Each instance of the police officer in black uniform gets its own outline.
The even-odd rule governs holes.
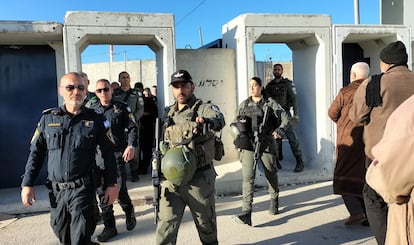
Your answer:
[[[111,130],[115,145],[115,156],[117,164],[119,189],[119,196],[118,201],[126,215],[126,226],[127,230],[131,230],[135,228],[136,224],[135,212],[126,185],[126,177],[125,162],[126,162],[134,158],[135,152],[137,145],[137,128],[134,116],[132,115],[131,110],[126,103],[113,100],[112,95],[113,91],[108,80],[104,79],[97,80],[95,93],[98,98],[98,103],[87,105],[89,107],[102,112],[110,123]],[[117,232],[113,210],[113,205],[106,205],[105,203],[101,203],[102,214],[105,227],[101,234],[97,236],[97,241],[104,242],[110,238],[116,236]],[[106,187],[99,182],[98,194],[100,198],[102,198]],[[101,152],[98,150],[97,159],[97,164],[101,170],[103,168],[102,163]]]
[[[31,206],[36,200],[35,190],[33,186],[45,159],[47,158],[48,180],[47,185],[50,190],[51,222],[52,229],[62,244],[94,244],[90,239],[94,232],[96,225],[93,207],[93,200],[95,196],[95,188],[92,178],[95,161],[95,152],[98,145],[102,149],[105,169],[104,174],[104,182],[107,187],[102,202],[111,205],[118,196],[116,180],[116,166],[109,122],[103,116],[90,109],[84,107],[83,103],[87,92],[82,77],[79,73],[72,72],[64,75],[60,81],[59,93],[64,98],[64,106],[44,111],[31,142],[30,152],[22,182],[21,200],[24,205]]]
[[[144,102],[142,97],[142,93],[136,88],[131,88],[130,81],[130,76],[128,72],[124,71],[119,74],[119,80],[121,87],[115,90],[114,89],[113,98],[118,101],[126,102],[130,108],[137,124],[138,130],[140,127],[139,123],[144,111]],[[129,161],[131,174],[131,181],[136,183],[139,179],[138,174],[139,176],[139,141],[137,145],[138,149],[135,152],[135,158]]]
[[[275,64],[273,67],[273,71],[274,79],[266,86],[265,91],[266,96],[272,98],[278,102],[290,117],[290,121],[288,126],[282,136],[286,136],[290,145],[293,154],[296,160],[296,164],[294,172],[300,172],[304,170],[304,165],[302,157],[302,153],[299,146],[299,141],[297,137],[293,127],[299,120],[299,113],[298,104],[295,86],[292,81],[286,78],[282,77],[283,71],[283,66],[280,64]],[[279,160],[283,160],[282,149],[282,139],[277,139],[278,146]],[[290,115],[290,111],[292,107],[294,115]],[[281,165],[278,165],[278,168],[281,168]]]

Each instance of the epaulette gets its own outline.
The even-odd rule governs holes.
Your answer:
[[[116,100],[113,99],[112,102],[113,105],[116,105],[121,104],[121,106],[125,106],[123,107],[128,106],[129,106],[127,102]]]
[[[83,106],[82,109],[85,113],[90,113],[103,114],[104,112],[102,108],[101,107],[91,108],[90,108]]]
[[[140,92],[141,91],[135,88],[131,88],[130,92],[131,90],[131,93],[141,95],[143,94]]]
[[[62,112],[61,108],[57,107],[53,108],[46,109],[42,111],[42,115],[49,114],[58,115]]]

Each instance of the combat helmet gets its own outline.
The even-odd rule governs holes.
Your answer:
[[[192,178],[194,174],[197,167],[196,158],[194,153],[188,147],[184,146],[174,147],[169,149],[165,154],[162,160],[161,165],[161,171],[165,178],[173,184],[179,186],[186,185]]]

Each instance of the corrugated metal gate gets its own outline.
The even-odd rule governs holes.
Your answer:
[[[56,63],[55,51],[50,46],[37,46],[33,45],[19,46],[2,45],[0,48],[0,188],[16,187],[20,185],[21,179],[29,151],[30,141],[42,111],[47,108],[57,106]],[[46,175],[46,170],[45,165],[38,179],[38,183],[44,182]]]

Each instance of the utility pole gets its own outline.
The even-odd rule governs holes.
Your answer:
[[[360,23],[359,8],[359,0],[354,0],[354,24],[359,25]]]
[[[109,47],[110,50],[109,51],[110,63],[114,62],[113,61],[113,54],[114,56],[113,48],[113,44],[110,44]]]
[[[203,45],[203,41],[202,36],[201,26],[199,26],[199,28],[197,29],[199,29],[200,43],[200,47],[204,46]]]

